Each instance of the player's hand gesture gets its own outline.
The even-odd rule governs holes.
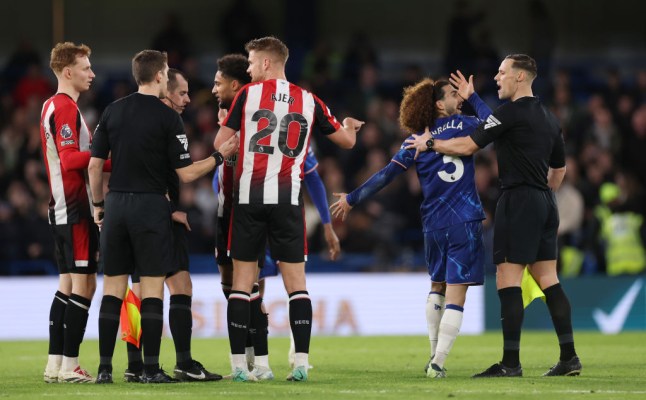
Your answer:
[[[333,218],[341,218],[343,222],[353,207],[349,205],[347,201],[347,193],[333,193],[333,196],[339,198],[338,201],[331,205],[330,208]]]
[[[340,253],[340,242],[333,228],[331,223],[323,224],[324,230],[324,234],[325,238],[328,248],[330,260],[335,261],[338,257]]]
[[[187,230],[187,231],[191,231],[191,228],[187,218],[187,214],[186,212],[178,211],[174,211],[171,216],[173,221],[184,225]]]
[[[354,118],[348,117],[343,120],[343,124],[344,128],[357,132],[365,122],[356,119]]]
[[[226,158],[232,155],[238,150],[239,140],[237,136],[238,135],[234,135],[221,145],[219,149],[218,150],[222,155],[225,159]]]
[[[452,85],[457,89],[459,95],[462,99],[466,100],[475,92],[473,81],[473,75],[470,75],[468,82],[465,77],[459,69],[455,73],[451,73],[449,80]]]
[[[428,150],[426,143],[431,137],[431,134],[427,126],[424,133],[420,135],[413,134],[411,138],[405,140],[406,147],[404,148],[407,150],[411,149],[415,149],[415,154],[414,159],[416,160],[420,153]]]

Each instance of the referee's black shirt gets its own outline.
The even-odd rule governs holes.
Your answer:
[[[523,185],[537,188],[543,190],[549,190],[547,183],[548,168],[560,168],[565,166],[565,159],[564,142],[559,124],[556,118],[540,101],[537,97],[523,97],[499,107],[471,136],[475,143],[482,148],[494,141],[497,157],[500,183],[503,190]]]
[[[188,149],[188,141],[184,131],[183,122],[176,112],[164,104],[155,96],[134,93],[110,104],[101,116],[92,141],[92,156],[107,159],[111,151],[112,169],[108,187],[111,191],[166,194],[169,182],[169,168],[174,169],[185,167],[192,164]]]

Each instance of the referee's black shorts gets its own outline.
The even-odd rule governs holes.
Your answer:
[[[232,259],[250,262],[255,261],[264,256],[265,247],[268,242],[271,255],[273,259],[290,263],[299,263],[305,261],[307,253],[307,244],[305,238],[305,231],[304,210],[302,206],[296,206],[289,204],[266,205],[256,204],[235,204],[233,208],[232,229],[229,245],[230,253]]]
[[[172,222],[173,244],[173,270],[167,274],[167,278],[175,274],[180,271],[189,271],[189,262],[188,243],[185,225],[174,221]],[[136,268],[131,278],[133,283],[140,283],[140,277]]]
[[[542,190],[527,186],[521,186],[505,190],[497,203],[494,228],[494,264],[502,263],[529,264],[539,261],[556,260],[557,256],[557,232],[559,224],[558,210],[554,193],[550,190]]]
[[[111,276],[132,274],[136,271],[139,276],[165,276],[174,269],[170,203],[164,195],[151,193],[108,192],[105,202],[105,214],[100,238],[102,255],[104,264],[104,275]]]

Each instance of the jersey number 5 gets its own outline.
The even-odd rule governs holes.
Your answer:
[[[458,181],[464,174],[464,167],[463,163],[461,159],[457,157],[449,156],[445,155],[443,158],[444,165],[449,163],[455,166],[454,172],[448,173],[444,170],[438,172],[438,176],[444,181],[450,183]]]
[[[284,115],[280,122],[278,141],[278,148],[286,157],[294,158],[301,154],[303,149],[308,130],[308,123],[304,116],[299,113],[294,112]],[[274,133],[278,125],[276,116],[271,110],[262,109],[255,112],[252,116],[252,121],[257,122],[261,119],[267,119],[269,123],[265,128],[255,133],[250,139],[249,146],[249,150],[255,153],[270,154],[274,154],[274,146],[258,144],[260,140]],[[289,127],[291,123],[298,123],[300,127],[297,144],[295,148],[290,148],[287,143]]]

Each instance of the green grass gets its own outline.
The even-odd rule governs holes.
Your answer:
[[[271,362],[276,381],[255,383],[234,383],[230,381],[166,385],[124,384],[121,379],[125,364],[125,345],[121,342],[117,345],[113,385],[44,384],[42,374],[46,361],[47,342],[0,342],[0,398],[33,399],[113,399],[124,400],[144,398],[153,399],[227,399],[231,398],[280,399],[292,398],[321,399],[445,399],[562,399],[566,398],[607,399],[646,399],[646,333],[627,333],[611,336],[594,333],[576,333],[577,349],[584,366],[582,377],[544,378],[540,376],[559,358],[555,335],[549,332],[523,333],[521,355],[524,371],[524,378],[474,380],[469,377],[500,359],[502,338],[499,333],[459,337],[447,362],[448,379],[432,380],[425,377],[423,368],[428,358],[428,340],[423,337],[313,337],[310,361],[314,366],[306,383],[287,382],[283,380],[289,371],[286,358],[288,339],[280,338],[270,340]],[[193,355],[211,371],[229,373],[228,343],[224,338],[193,341]],[[98,364],[98,345],[96,341],[87,341],[82,344],[81,362],[94,375]],[[161,361],[166,370],[171,370],[174,364],[172,341],[167,338],[163,340]]]

